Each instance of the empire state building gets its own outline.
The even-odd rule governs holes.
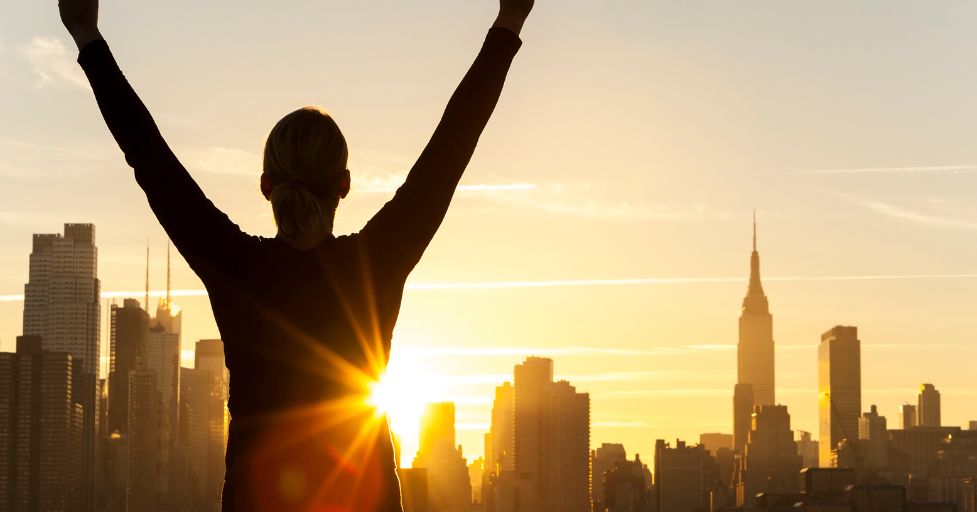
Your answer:
[[[753,251],[751,257],[751,268],[748,291],[743,301],[742,311],[739,321],[739,340],[737,348],[738,362],[737,375],[739,384],[748,384],[752,386],[754,405],[775,405],[775,369],[774,342],[772,332],[772,317],[769,311],[768,300],[763,290],[760,277],[760,263],[756,245],[756,221],[754,213],[753,232]]]

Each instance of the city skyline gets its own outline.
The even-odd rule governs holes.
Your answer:
[[[427,374],[417,389],[426,395],[419,396],[411,403],[401,404],[390,411],[396,433],[401,440],[406,465],[410,465],[410,454],[417,450],[416,437],[418,433],[417,419],[425,404],[435,401],[457,402],[461,408],[491,404],[491,395],[471,395],[459,397],[438,392],[444,383],[437,373]],[[657,429],[648,421],[596,420],[591,427],[601,434],[594,435],[594,442],[618,442],[625,440],[624,445],[636,453],[652,454],[652,450],[644,450],[641,443],[635,443],[632,436],[617,433],[638,431],[638,435],[645,440],[649,438],[678,438],[695,439],[693,433],[682,431],[670,437],[658,434],[666,429]],[[652,372],[643,373],[622,371],[599,374],[569,374],[557,375],[556,380],[581,381],[585,393],[592,387],[602,386],[611,388],[596,395],[598,401],[605,400],[626,399],[634,394],[631,383]],[[484,457],[482,435],[491,426],[491,414],[480,416],[474,413],[459,415],[458,436],[465,449],[466,459]],[[184,310],[172,296],[170,289],[153,292],[138,299],[126,299],[126,303],[132,303],[142,311],[147,297],[156,300],[156,318],[149,317],[158,327],[161,322],[176,325],[177,339],[179,339]],[[493,352],[489,351],[480,355],[494,358],[519,360],[536,354],[552,358],[563,363],[580,357],[602,353],[598,347],[569,347],[553,352],[531,348],[513,348]],[[432,360],[445,355],[428,346],[408,355],[409,364],[398,364],[391,368],[394,385],[412,380],[411,373],[415,368],[424,368]],[[756,240],[757,222],[754,212],[753,227],[753,250],[748,278],[744,280],[749,284],[744,306],[759,297],[765,303],[767,299],[761,288]],[[478,374],[474,375],[448,377],[448,386],[500,386],[506,379],[501,374]],[[619,357],[633,356],[644,357],[669,353],[653,348],[618,351],[608,349],[605,354],[615,353]],[[695,357],[699,354],[729,350],[726,346],[709,346],[670,353],[672,357]],[[734,426],[717,420],[700,428],[700,431],[723,431],[734,432]],[[184,349],[179,363],[186,368],[194,368],[195,353]],[[657,392],[665,396],[681,397],[683,393],[662,386]],[[947,422],[964,426],[972,415],[965,404],[962,409],[963,419],[957,423]],[[817,433],[819,429],[816,424],[794,427],[797,431],[807,430]],[[104,343],[102,360],[103,366],[107,365],[110,343]],[[898,394],[894,399],[904,402],[914,400],[913,395]],[[106,315],[103,338],[109,337],[110,316]],[[933,384],[907,384],[907,389],[918,390]],[[884,408],[881,413],[897,418],[898,412]],[[115,301],[102,301],[110,307],[113,316],[116,306]],[[731,401],[735,398],[731,387],[726,398]],[[954,400],[958,403],[969,396],[965,393]],[[900,393],[902,388],[891,389],[889,395]],[[795,401],[779,402],[798,408]],[[806,390],[788,389],[788,394],[798,393]],[[885,401],[867,399],[867,403],[876,403]],[[167,255],[167,277],[169,277],[169,255]],[[108,368],[104,367],[102,376],[107,377]],[[724,392],[717,390],[715,394],[720,397]],[[191,337],[187,343],[196,343]],[[154,336],[150,328],[148,336]],[[816,388],[810,391],[816,396]],[[654,417],[652,413],[644,417]],[[856,416],[851,421],[858,421]]]

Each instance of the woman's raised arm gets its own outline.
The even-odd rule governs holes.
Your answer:
[[[249,238],[209,201],[164,140],[150,113],[123,75],[98,29],[98,0],[59,0],[59,9],[63,23],[79,47],[79,61],[88,78],[104,120],[125,156],[127,163],[134,169],[136,180],[147,196],[150,206],[166,232],[190,265],[204,281],[215,271],[233,271],[233,262],[228,258]]]
[[[473,154],[479,138],[497,104],[512,60],[521,44],[519,36],[523,23],[533,7],[533,0],[501,0],[499,15],[475,61],[452,96],[432,137],[394,197],[370,220],[361,232],[375,264],[384,267],[374,271],[387,271],[404,278],[418,261],[442,222],[459,181]]]

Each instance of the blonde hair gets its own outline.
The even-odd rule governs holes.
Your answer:
[[[263,170],[271,186],[270,197],[275,221],[282,236],[293,239],[301,233],[316,229],[326,223],[331,223],[340,198],[335,196],[334,187],[346,169],[348,157],[346,141],[338,126],[330,115],[318,107],[305,107],[289,114],[280,120],[270,132],[264,149]]]

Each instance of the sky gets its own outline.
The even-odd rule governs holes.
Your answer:
[[[757,208],[762,271],[774,318],[778,401],[789,406],[794,429],[817,432],[817,346],[821,333],[838,324],[858,326],[862,343],[863,410],[875,403],[895,428],[899,404],[915,400],[920,382],[933,382],[943,394],[943,423],[961,425],[977,417],[977,392],[972,373],[977,350],[977,146],[973,142],[977,119],[977,4],[967,1],[762,1],[538,0],[503,95],[442,228],[410,279],[395,335],[391,374],[422,374],[426,397],[458,402],[459,441],[468,457],[480,456],[494,390],[528,354],[553,357],[557,374],[591,396],[591,445],[615,441],[650,460],[655,438],[696,440],[700,432],[731,432],[737,322],[749,267],[752,210]],[[176,152],[211,199],[247,231],[272,237],[275,225],[257,187],[263,138],[280,116],[303,105],[322,105],[335,116],[350,143],[353,192],[339,209],[336,233],[355,232],[386,201],[423,146],[494,17],[494,1],[259,2],[255,0],[102,2],[102,33]],[[22,303],[9,296],[24,293],[32,233],[59,232],[64,222],[95,222],[103,291],[142,290],[146,241],[151,245],[152,287],[164,286],[166,241],[97,111],[53,2],[21,2],[4,6],[0,32],[0,349],[10,351],[21,327]],[[192,350],[194,340],[219,336],[205,296],[178,297],[184,312],[183,350]],[[201,290],[200,282],[177,254],[172,272],[175,290]]]

